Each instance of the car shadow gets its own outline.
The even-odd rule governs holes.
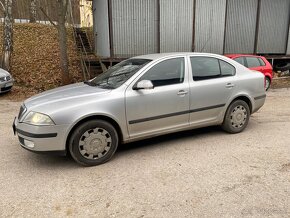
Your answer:
[[[200,137],[204,135],[208,135],[212,133],[214,133],[223,132],[219,126],[209,126],[211,127],[207,127],[196,129],[184,131],[164,135],[138,141],[120,145],[118,148],[117,153],[121,153],[126,152],[132,150],[145,148],[153,146],[157,146],[168,142],[173,143],[183,139],[185,140],[197,137]]]
[[[119,158],[124,155],[130,155],[131,151],[133,152],[138,149],[139,152],[145,151],[145,150],[154,146],[156,149],[156,146],[167,146],[167,143],[174,144],[181,140],[188,140],[193,139],[197,137],[207,136],[213,134],[218,134],[223,132],[219,126],[212,126],[198,129],[183,131],[164,135],[129,143],[127,144],[123,144],[119,146],[115,155]],[[76,163],[70,155],[65,156],[61,156],[44,154],[38,154],[32,153],[28,152],[26,156],[27,162],[31,165],[37,165],[37,166],[47,170],[54,169],[58,169],[62,170],[67,169],[71,170],[78,169],[83,166]]]
[[[30,153],[30,151],[27,155],[27,159],[29,159],[29,163],[33,165],[35,164],[35,165],[48,169],[53,169],[58,168],[67,169],[74,168],[79,165],[72,159],[70,155],[64,156],[55,155],[45,154],[40,154]]]

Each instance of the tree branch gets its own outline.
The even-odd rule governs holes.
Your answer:
[[[4,13],[5,12],[5,8],[2,2],[0,0],[0,3],[2,7],[2,9],[0,6],[1,11]]]
[[[67,12],[69,1],[70,0],[66,0],[65,5],[65,9]]]
[[[50,17],[46,14],[45,10],[41,7],[40,8],[41,12],[42,11],[45,16],[54,27],[58,28],[58,25],[55,24]]]
[[[66,15],[67,17],[68,8],[69,0],[65,0],[65,5],[63,9],[63,13],[65,17],[65,22],[67,18]]]

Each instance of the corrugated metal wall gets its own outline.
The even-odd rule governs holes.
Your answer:
[[[125,57],[137,55],[141,54],[154,53],[158,53],[158,13],[157,0],[112,0],[112,17],[113,35],[113,39],[114,57]]]
[[[160,0],[160,52],[169,52],[192,51],[193,18],[194,12],[194,0]]]
[[[257,53],[268,54],[285,54],[286,50],[288,34],[289,17],[290,9],[290,0],[261,0],[261,7],[259,27],[258,43],[257,48]]]
[[[141,54],[154,53],[161,52],[184,51],[191,51],[193,47],[195,52],[229,53],[254,53],[254,49],[257,17],[260,18],[258,29],[257,52],[261,54],[290,54],[290,37],[289,32],[290,0],[261,0],[260,9],[260,13],[257,15],[258,0],[160,0],[160,7],[158,7],[158,0],[110,0],[112,4],[112,41],[114,57],[128,57]],[[111,56],[110,51],[109,31],[108,0],[94,0],[95,9],[94,14],[94,25],[97,35],[96,39],[97,53],[102,56]],[[158,27],[160,27],[160,36],[159,31]]]
[[[226,25],[225,46],[225,53],[229,54],[230,53],[241,53],[248,54],[254,53],[255,40],[256,26],[257,14],[258,4],[258,0],[228,0],[227,13]]]
[[[226,0],[196,0],[196,4],[195,27],[195,51],[200,52],[208,52],[222,54],[223,52],[224,33],[225,21],[226,4]]]
[[[109,26],[108,5],[108,1],[106,0],[96,0],[98,1],[93,1],[93,15],[94,23],[95,43],[95,51],[96,49],[98,55],[102,57],[110,57],[110,52],[109,31]]]

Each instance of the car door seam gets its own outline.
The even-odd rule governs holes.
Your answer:
[[[173,116],[177,116],[189,113],[200,112],[206,110],[216,109],[217,108],[223,107],[227,104],[218,104],[220,105],[215,105],[207,107],[200,108],[184,111],[177,112],[168,114],[161,115],[150,117],[134,120],[129,121],[129,124],[135,124],[150,121],[165,118],[171,117]]]

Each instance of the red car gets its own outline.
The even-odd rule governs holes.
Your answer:
[[[265,75],[265,89],[268,90],[271,84],[273,76],[273,70],[272,65],[268,62],[266,58],[262,56],[249,55],[239,54],[232,54],[228,55],[224,55],[234,60],[248,68],[252,70],[255,70],[261,72]]]

